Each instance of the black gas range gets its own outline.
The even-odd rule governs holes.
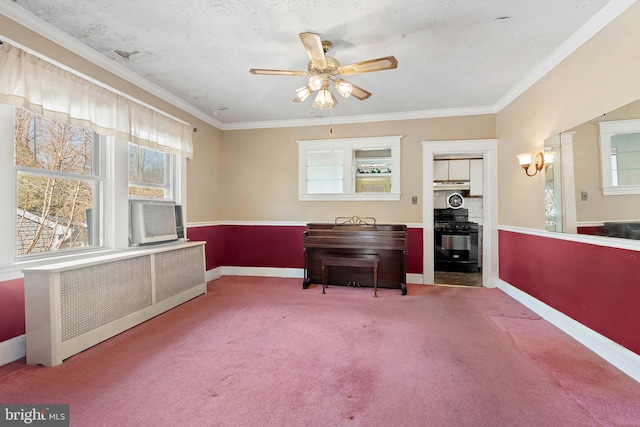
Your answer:
[[[478,236],[479,224],[468,220],[468,209],[461,208],[457,209],[434,209],[434,238],[435,248],[434,259],[436,271],[446,271],[475,272],[479,271],[478,254]]]

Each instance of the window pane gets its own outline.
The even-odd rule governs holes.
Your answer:
[[[90,246],[94,243],[90,235],[95,235],[94,230],[89,230],[89,224],[96,224],[91,214],[93,208],[94,192],[90,183],[81,180],[31,175],[19,173],[17,179],[17,209],[16,246],[16,255],[21,255]]]
[[[75,127],[65,123],[59,123],[48,119],[20,108],[16,108],[15,119],[14,161],[16,166],[28,167],[53,171],[59,171],[84,175],[92,175],[93,153],[93,133],[87,129]]]
[[[307,193],[312,194],[343,193],[343,163],[344,155],[342,150],[335,150],[333,151],[309,151],[307,155]]]
[[[613,160],[612,169],[614,185],[636,185],[640,184],[640,133],[625,133],[611,136],[612,162]]]
[[[168,154],[155,150],[150,149],[131,144],[129,146],[129,180],[133,182],[162,185],[166,184],[166,173],[168,166]]]

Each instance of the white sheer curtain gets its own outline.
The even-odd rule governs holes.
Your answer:
[[[108,89],[100,86],[8,43],[4,42],[0,47],[0,102],[22,107],[51,119],[91,129],[101,134],[111,136],[173,154],[177,154],[191,158],[193,152],[191,128],[187,123],[181,122]]]

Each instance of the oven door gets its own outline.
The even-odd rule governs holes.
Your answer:
[[[435,251],[434,258],[436,271],[463,271],[474,272],[478,271],[478,259],[477,255],[478,245],[478,238],[477,231],[453,231],[435,230]]]
[[[448,252],[450,260],[464,260],[468,259],[471,246],[471,236],[468,234],[443,234],[442,237],[441,244],[442,250]]]

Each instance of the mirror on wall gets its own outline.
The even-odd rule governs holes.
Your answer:
[[[545,214],[548,231],[574,233],[640,240],[640,99],[545,140],[545,152],[554,152],[554,162],[545,169]]]

